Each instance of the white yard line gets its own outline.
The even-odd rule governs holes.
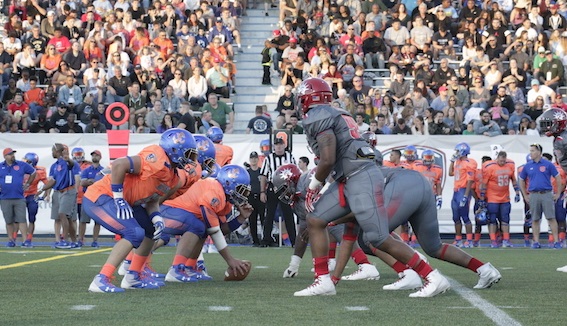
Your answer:
[[[447,277],[451,284],[452,289],[464,299],[468,301],[472,305],[478,309],[498,326],[521,326],[521,323],[520,323],[511,317],[505,312],[481,297],[477,293],[471,289],[465,287],[458,282],[452,279]]]

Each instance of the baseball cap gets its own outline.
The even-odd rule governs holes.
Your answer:
[[[250,153],[250,158],[258,158],[258,153],[255,151],[254,151]]]
[[[540,82],[536,79],[532,79],[531,84],[532,86],[536,85],[540,85]]]
[[[56,13],[53,11],[49,11],[47,14],[47,16],[55,16]]]
[[[281,35],[281,31],[278,29],[274,30],[273,31],[273,36],[279,36]]]
[[[538,49],[538,53],[544,53],[546,51],[544,47],[542,46],[541,45]]]
[[[217,17],[216,20],[216,22],[222,22],[222,18],[221,17]]]
[[[216,57],[213,59],[214,63],[220,63],[221,62],[220,58]]]
[[[3,151],[3,156],[4,156],[15,153],[17,152],[11,148],[5,148]]]
[[[141,69],[142,68],[141,65],[137,64],[134,68],[135,69]]]
[[[292,37],[289,39],[290,44],[291,43],[297,43],[298,41],[296,38]]]
[[[559,9],[559,5],[557,4],[553,4],[555,5],[551,5],[550,8],[551,9],[555,9],[555,10]]]
[[[439,89],[439,91],[446,91],[449,89],[445,86],[441,86]]]
[[[545,53],[546,55],[551,54],[553,53],[549,50],[545,51]]]
[[[284,140],[281,138],[275,138],[274,143],[275,144],[284,144]]]
[[[57,106],[63,108],[67,109],[68,107],[67,103],[63,102],[59,102]]]
[[[92,152],[91,151],[90,155],[96,155],[94,154],[101,156],[102,156],[100,151],[98,150],[96,150]]]

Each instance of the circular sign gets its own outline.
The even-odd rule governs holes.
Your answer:
[[[105,115],[106,118],[109,123],[115,126],[119,126],[124,124],[128,122],[129,118],[129,110],[127,106],[123,103],[119,102],[116,102],[109,105],[106,110]]]

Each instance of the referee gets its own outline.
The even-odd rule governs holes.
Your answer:
[[[267,210],[263,223],[263,239],[261,243],[263,247],[274,247],[278,245],[273,242],[271,235],[273,227],[274,216],[278,205],[279,204],[283,213],[286,226],[292,246],[295,244],[296,232],[293,212],[290,206],[280,201],[274,192],[272,182],[272,175],[280,166],[291,163],[296,165],[296,160],[290,152],[286,150],[286,146],[282,138],[276,138],[274,141],[274,152],[266,156],[260,171],[260,200],[266,204]]]

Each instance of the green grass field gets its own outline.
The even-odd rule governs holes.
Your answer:
[[[226,266],[219,254],[206,254],[205,259],[213,281],[190,284],[169,283],[159,290],[135,290],[120,294],[96,294],[87,292],[88,285],[107,257],[110,248],[95,251],[90,248],[73,251],[42,248],[27,249],[13,248],[0,249],[0,325],[250,325],[492,325],[496,323],[485,314],[492,315],[496,312],[503,312],[521,325],[567,325],[563,299],[567,285],[567,274],[554,271],[557,267],[567,264],[566,250],[496,249],[468,249],[471,254],[484,261],[489,261],[501,271],[503,277],[500,283],[487,290],[471,290],[478,280],[477,275],[468,270],[444,262],[433,260],[431,264],[457,283],[452,290],[433,298],[423,299],[408,298],[409,291],[388,292],[382,290],[382,285],[396,281],[396,274],[376,258],[371,258],[381,272],[381,279],[377,281],[340,282],[335,296],[299,298],[293,297],[293,292],[304,288],[312,282],[310,253],[306,255],[297,278],[283,280],[282,275],[289,262],[292,248],[268,248],[230,247],[234,257],[251,260],[255,268],[244,282],[226,282],[222,280]],[[154,255],[153,267],[165,273],[174,253],[174,247],[166,247]],[[354,271],[355,265],[350,261],[346,274]],[[121,277],[117,277],[114,284],[119,284]]]

